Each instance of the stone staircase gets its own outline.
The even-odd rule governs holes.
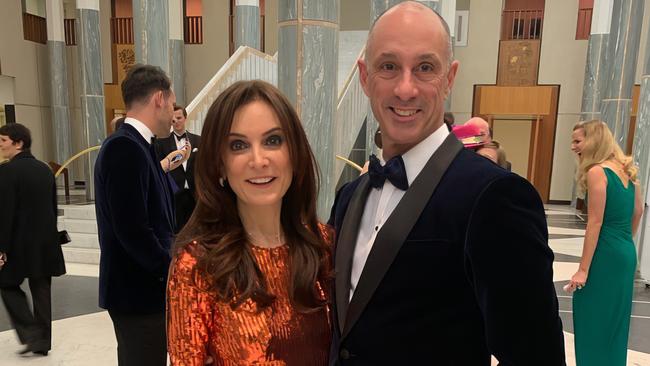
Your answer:
[[[64,257],[67,263],[99,264],[100,253],[94,204],[88,204],[86,205],[59,205],[60,216],[58,218],[58,226],[59,230],[67,230],[71,238],[71,242],[62,246]]]

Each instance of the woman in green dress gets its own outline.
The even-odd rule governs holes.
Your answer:
[[[632,237],[638,228],[643,208],[642,196],[637,179],[637,169],[634,165],[631,157],[624,155],[605,123],[601,121],[579,122],[573,129],[571,148],[577,155],[579,164],[576,176],[578,188],[588,199],[588,218],[582,255],[578,270],[564,289],[573,293],[573,313],[576,361],[577,366],[625,366],[626,362],[634,277],[636,265],[636,251]]]

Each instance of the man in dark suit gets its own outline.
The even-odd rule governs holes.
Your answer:
[[[98,156],[95,169],[96,209],[101,252],[99,286],[99,305],[108,310],[114,325],[118,346],[118,365],[166,365],[165,308],[166,281],[170,259],[170,251],[174,236],[174,212],[171,186],[156,155],[152,140],[156,136],[165,137],[169,135],[175,99],[169,79],[160,68],[148,65],[136,65],[128,73],[121,85],[122,93],[127,112],[124,124],[104,141]]]
[[[393,7],[377,20],[369,34],[365,59],[359,61],[360,79],[382,131],[383,161],[371,156],[369,172],[339,190],[330,221],[336,228],[334,312],[334,333],[331,363],[341,365],[452,365],[489,366],[491,354],[503,365],[564,365],[564,343],[552,273],[553,255],[547,244],[547,231],[543,205],[534,188],[523,178],[507,172],[463,147],[443,124],[444,100],[449,95],[459,64],[453,60],[448,28],[440,16],[424,5],[409,0]]]
[[[194,152],[198,150],[200,142],[200,136],[191,133],[186,130],[186,122],[187,112],[185,108],[175,104],[172,125],[173,130],[170,136],[167,138],[157,140],[157,148],[159,159],[163,160],[172,152],[185,149],[190,157],[177,168],[169,172],[179,190],[174,194],[176,211],[176,232],[179,232],[184,226],[193,212],[195,205],[194,163]]]
[[[0,293],[12,323],[15,328],[21,343],[28,345],[20,354],[31,352],[46,356],[51,348],[51,277],[65,274],[65,266],[62,251],[58,241],[56,189],[54,175],[46,164],[37,160],[30,152],[31,140],[30,130],[17,122],[0,127],[0,156],[10,160],[0,166]],[[20,287],[25,278],[28,278],[33,307],[33,313],[29,307],[26,296]]]

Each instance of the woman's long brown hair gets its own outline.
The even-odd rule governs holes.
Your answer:
[[[201,275],[210,279],[211,290],[216,292],[219,301],[230,302],[234,309],[249,298],[263,308],[269,306],[275,298],[268,291],[266,280],[255,261],[237,209],[237,197],[227,184],[223,188],[219,183],[219,178],[225,176],[223,157],[228,144],[228,137],[236,111],[255,100],[267,103],[276,114],[286,138],[293,171],[292,182],[282,201],[281,223],[290,254],[291,281],[289,285],[289,297],[299,311],[312,311],[326,305],[317,290],[316,281],[321,281],[324,289],[331,277],[329,247],[321,233],[316,213],[316,201],[318,190],[318,174],[315,160],[299,118],[288,100],[272,85],[262,81],[238,81],[220,94],[207,113],[201,135],[201,145],[195,163],[195,176],[197,205],[191,217],[175,242],[178,250],[194,240],[206,249],[199,259],[197,269]]]

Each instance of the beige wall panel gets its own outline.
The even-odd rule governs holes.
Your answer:
[[[557,122],[556,134],[554,150],[554,161],[552,171],[549,199],[559,201],[570,201],[572,197],[572,189],[575,170],[575,159],[573,154],[570,150],[570,142],[572,130],[579,117],[579,114],[559,114]]]
[[[228,36],[229,28],[228,23],[229,5],[229,1],[203,1],[203,44],[199,45],[185,45],[185,71],[186,93],[188,104],[217,72],[229,57],[228,50]]]
[[[101,58],[103,73],[103,79],[104,83],[113,83],[112,65],[111,58],[111,45],[110,30],[111,8],[111,0],[100,0],[100,42]]]
[[[531,120],[493,120],[493,133],[494,139],[498,141],[506,153],[507,159],[512,163],[512,171],[527,179],[529,152],[530,154],[530,144],[532,124]]]
[[[546,0],[543,30],[543,37],[540,64],[539,84],[561,84],[557,125],[549,200],[571,201],[571,195],[573,176],[573,159],[569,150],[569,139],[572,127],[578,120],[581,107],[588,40],[575,40],[575,32],[577,17],[577,5],[574,1],[556,0]]]
[[[42,119],[42,112],[40,107],[36,106],[25,105],[17,104],[15,108],[17,122],[22,124],[29,128],[32,136],[32,146],[31,150],[33,154],[37,159],[45,161],[47,157],[46,155],[43,132]]]
[[[494,84],[496,80],[499,37],[500,28],[501,0],[482,0],[480,1],[471,1],[470,5],[468,39],[468,47],[455,47],[455,58],[460,61],[460,66],[452,93],[451,111],[458,115],[472,114],[473,86],[477,84]],[[463,123],[462,119],[456,118],[457,123]]]
[[[265,53],[273,55],[277,52],[278,48],[278,0],[265,0]]]
[[[370,26],[370,0],[340,0],[340,31],[365,30],[369,30]]]
[[[580,112],[588,42],[587,40],[575,40],[576,25],[578,8],[575,1],[557,0],[547,0],[545,9],[538,84],[561,84],[559,106],[559,113],[576,113]]]
[[[0,107],[3,107],[4,104],[14,104],[14,78],[7,76],[0,76]]]

